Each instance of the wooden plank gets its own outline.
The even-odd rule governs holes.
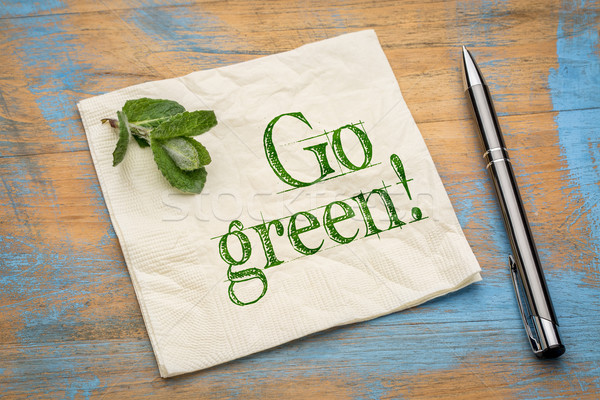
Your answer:
[[[3,125],[14,134],[0,142],[0,154],[35,154],[60,150],[80,150],[86,148],[74,105],[79,99],[147,81],[186,74],[195,70],[221,66],[250,59],[260,55],[289,50],[302,44],[331,37],[353,29],[332,28],[334,21],[323,21],[326,31],[300,25],[305,11],[297,8],[272,8],[277,11],[261,10],[260,15],[269,26],[250,22],[258,12],[253,5],[242,2],[235,7],[221,3],[201,5],[207,15],[194,13],[192,5],[146,7],[139,10],[109,4],[104,10],[3,19],[4,30],[16,40],[4,42],[2,52],[8,54],[6,67],[0,81],[2,91],[24,101],[4,103]],[[436,25],[435,31],[446,32],[446,26],[465,22],[457,17],[465,13],[475,19],[477,9],[461,10],[462,4],[414,3],[403,6],[403,14],[408,22],[400,33],[392,23],[377,17],[392,14],[393,2],[379,4],[372,20],[360,21],[367,27],[376,29],[408,103],[417,122],[469,118],[468,114],[454,111],[467,108],[460,87],[459,54],[460,40],[433,36],[428,25]],[[548,111],[552,108],[544,89],[548,63],[554,61],[554,41],[545,39],[553,35],[552,28],[544,18],[532,19],[537,13],[549,18],[557,16],[543,1],[530,9],[506,10],[507,16],[519,13],[527,22],[509,20],[501,23],[515,26],[511,46],[494,47],[493,56],[473,46],[482,67],[493,66],[487,75],[501,114]],[[535,29],[544,41],[531,41],[528,29]],[[312,11],[327,13],[333,6],[321,6]],[[189,28],[201,25],[200,33],[191,35]],[[276,43],[277,38],[295,38],[293,42]],[[23,70],[22,65],[48,65],[43,69],[29,67]],[[161,16],[170,22],[165,24],[154,23]],[[426,37],[414,35],[423,30],[430,33]],[[356,10],[350,7],[345,22]],[[247,31],[243,36],[238,33],[243,25]],[[447,12],[453,5],[457,14]],[[298,31],[307,35],[296,38]],[[492,24],[491,31],[499,29]]]

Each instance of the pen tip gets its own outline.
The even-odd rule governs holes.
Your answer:
[[[477,67],[473,58],[465,46],[462,46],[462,56],[463,76],[464,86],[465,90],[472,86],[479,84],[484,84],[483,79]]]

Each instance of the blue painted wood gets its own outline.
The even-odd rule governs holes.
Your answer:
[[[303,7],[282,2],[201,3],[140,1],[134,5],[111,2],[4,2],[0,14],[3,69],[0,74],[0,318],[0,395],[9,398],[124,398],[128,397],[259,398],[483,398],[596,398],[600,397],[599,301],[599,133],[600,98],[598,32],[600,17],[598,1],[510,1],[387,2],[369,3],[331,2]],[[415,308],[367,322],[333,329],[204,371],[168,380],[160,379],[123,259],[102,197],[75,105],[80,99],[134,84],[242,61],[362,28],[375,28],[409,105],[428,145],[467,236],[484,270],[482,282]],[[505,259],[510,251],[497,204],[479,157],[479,147],[460,84],[458,45],[467,44],[476,52],[494,95],[559,318],[568,353],[558,360],[539,362],[528,349],[509,278]]]

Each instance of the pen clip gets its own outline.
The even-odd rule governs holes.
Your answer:
[[[511,254],[509,257],[509,265],[513,286],[515,290],[518,305],[522,320],[534,354],[538,355],[542,353],[542,349],[539,340],[537,329],[530,327],[529,320],[532,317],[530,308],[527,303],[523,301],[521,294],[522,282],[517,271],[517,265]],[[532,334],[535,330],[536,335]],[[524,311],[527,310],[527,313]]]

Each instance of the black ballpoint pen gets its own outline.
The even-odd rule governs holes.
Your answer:
[[[509,255],[509,267],[522,319],[533,351],[539,358],[555,358],[563,354],[565,350],[558,333],[558,324],[546,284],[541,265],[519,192],[514,174],[497,118],[488,87],[477,65],[468,50],[463,46],[462,51],[465,92],[470,101],[485,152],[483,156],[499,201],[514,258]]]

